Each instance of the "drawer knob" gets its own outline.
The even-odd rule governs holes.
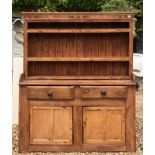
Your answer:
[[[50,91],[48,91],[48,95],[49,97],[53,96],[53,93]]]
[[[105,91],[101,91],[101,95],[104,96],[108,95],[107,94],[107,92]]]

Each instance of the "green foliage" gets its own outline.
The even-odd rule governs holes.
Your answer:
[[[106,0],[105,4],[102,7],[102,11],[118,11],[120,12],[124,11],[126,12],[131,11],[135,13],[135,17],[137,18],[136,27],[136,33],[138,38],[143,32],[143,0]]]
[[[42,9],[44,11],[67,11],[65,12],[72,11],[101,11],[103,5],[105,0],[13,0],[13,10],[24,10],[29,8],[30,9]]]
[[[128,0],[107,0],[106,2],[102,7],[102,11],[120,11],[118,12],[123,11],[131,11],[133,9],[131,5],[129,4]]]
[[[135,16],[137,19],[136,25],[136,29],[137,37],[139,37],[143,32],[143,0],[130,0],[129,3],[132,7],[133,5],[134,10],[133,11],[135,12]]]
[[[46,12],[49,11],[56,11],[57,8],[60,8],[61,2],[60,0],[46,0],[46,4],[42,7],[42,10]]]
[[[14,11],[29,10],[37,10],[39,8],[45,7],[43,6],[45,5],[47,0],[13,0],[12,3],[12,7]]]
[[[130,5],[133,6],[134,10],[135,14],[136,12],[137,17],[142,17],[143,15],[143,0],[128,0]]]
[[[61,4],[60,8],[57,9],[57,11],[78,11],[76,12],[87,11],[85,12],[90,11],[101,11],[102,7],[104,1],[102,0],[61,0]]]

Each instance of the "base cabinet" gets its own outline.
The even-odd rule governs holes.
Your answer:
[[[71,151],[80,151],[84,152],[95,151],[135,151],[135,134],[134,113],[132,112],[134,108],[134,92],[133,94],[134,87],[120,86],[20,86],[20,108],[19,143],[19,148],[21,152],[38,151],[66,152]]]

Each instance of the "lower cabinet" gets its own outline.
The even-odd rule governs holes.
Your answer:
[[[37,106],[31,106],[30,109],[30,144],[54,144],[63,145],[72,144],[72,108],[70,107],[57,107]]]
[[[124,86],[83,86],[79,87],[69,86],[28,86],[26,87],[21,87],[20,94],[21,101],[20,104],[20,109],[19,148],[20,152],[39,151],[69,152],[72,151],[78,152],[109,151],[134,151],[135,149],[134,103],[133,86],[128,91],[128,88]]]

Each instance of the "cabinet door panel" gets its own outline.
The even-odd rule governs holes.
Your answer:
[[[53,131],[52,134],[53,132],[53,137],[52,137],[54,145],[55,144],[71,144],[72,142],[72,109],[70,108],[63,108],[59,107],[61,108],[53,108],[53,128],[52,126]]]
[[[102,131],[103,133],[102,128],[103,128],[102,126],[103,122],[102,118],[103,120],[103,114],[102,109],[98,108],[97,108],[93,107],[95,108],[90,108],[84,109],[84,123],[83,121],[85,130],[84,137],[84,143],[103,143],[103,139],[102,135],[103,137]]]
[[[52,118],[50,111],[50,108],[46,107],[37,107],[33,106],[32,108],[31,106],[30,113],[30,143],[33,144],[48,144],[50,143],[51,135],[51,122],[50,122]]]
[[[83,128],[84,140],[84,144],[116,144],[125,145],[125,108],[123,107],[84,107],[83,110],[83,122],[84,130]]]
[[[39,144],[60,145],[64,144],[62,145],[72,144],[72,107],[62,107],[42,106],[30,106],[30,144]]]
[[[104,137],[108,144],[109,143],[123,143],[125,140],[125,113],[123,109],[118,107],[116,108],[107,108],[105,114],[106,112],[105,119],[105,133]]]

